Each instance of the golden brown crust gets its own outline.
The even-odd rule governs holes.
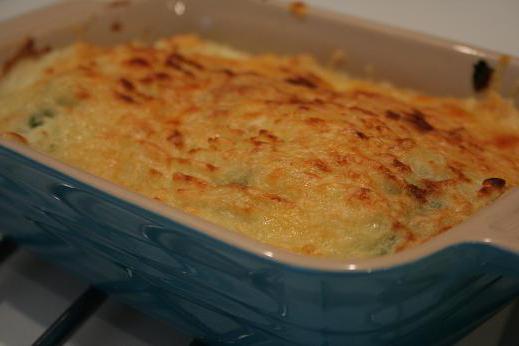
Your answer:
[[[0,114],[0,130],[20,133],[34,146],[58,158],[138,192],[270,244],[304,254],[341,258],[374,256],[401,250],[424,241],[462,221],[518,182],[519,120],[517,111],[495,95],[479,101],[434,98],[381,85],[333,76],[306,57],[250,56],[218,52],[212,45],[191,36],[178,36],[149,47],[131,44],[110,48],[102,48],[81,44],[70,49],[61,63],[54,62],[40,80],[17,92],[18,98],[0,90],[0,102],[8,104]],[[26,128],[29,115],[39,126]],[[39,100],[28,106],[23,103],[29,97]],[[55,101],[47,102],[42,99],[52,93]],[[58,100],[72,98],[69,104]]]

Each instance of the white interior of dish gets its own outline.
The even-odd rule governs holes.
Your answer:
[[[290,54],[302,52],[311,53],[324,62],[338,49],[346,53],[347,59],[346,70],[355,75],[391,81],[400,86],[417,88],[433,94],[459,96],[470,96],[472,66],[480,57],[494,63],[499,54],[467,46],[373,23],[355,18],[313,10],[301,18],[290,13],[283,4],[235,0],[183,0],[184,11],[175,10],[176,0],[134,0],[125,5],[113,7],[102,1],[79,1],[64,2],[0,23],[0,62],[10,56],[27,36],[31,36],[42,46],[49,44],[56,47],[78,39],[91,41],[101,44],[112,44],[137,38],[147,40],[176,33],[197,32],[201,35],[249,51],[270,51]],[[253,253],[290,265],[311,269],[337,271],[376,270],[412,261],[454,244],[465,242],[489,242],[512,251],[519,251],[519,234],[515,231],[519,216],[519,190],[513,190],[490,207],[483,210],[464,223],[425,243],[400,253],[366,260],[335,260],[298,255],[266,245],[124,189],[109,182],[73,168],[23,146],[0,140],[1,145],[119,198],[203,232],[215,238]],[[505,95],[512,92],[514,85],[519,79],[519,60],[514,57],[503,79],[503,91]],[[111,32],[110,28],[115,21],[121,24],[122,32]],[[511,221],[503,225],[495,222],[504,218]]]

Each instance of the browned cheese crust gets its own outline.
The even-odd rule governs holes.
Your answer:
[[[21,136],[33,147],[61,160],[137,192],[263,242],[298,253],[336,258],[362,258],[395,252],[424,241],[456,225],[518,183],[519,163],[519,114],[510,103],[491,93],[477,100],[430,97],[385,85],[356,80],[326,70],[305,56],[246,55],[190,36],[177,36],[151,45],[127,44],[109,48],[80,44],[16,65],[0,84],[0,130],[12,137]]]

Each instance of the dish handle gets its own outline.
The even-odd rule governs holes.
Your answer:
[[[489,206],[483,209],[477,213],[466,222],[458,227],[463,228],[456,232],[451,232],[450,235],[459,239],[452,239],[458,242],[471,242],[489,246],[492,251],[485,251],[485,265],[489,264],[495,269],[505,274],[519,275],[519,188],[514,188],[506,193]]]

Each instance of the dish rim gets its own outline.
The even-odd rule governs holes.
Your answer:
[[[478,239],[463,236],[463,230],[468,222],[473,219],[475,215],[470,216],[466,221],[442,233],[423,243],[397,253],[364,259],[337,259],[302,255],[269,245],[239,233],[217,225],[198,217],[131,191],[106,180],[59,161],[34,149],[0,138],[0,146],[36,163],[109,195],[123,202],[151,212],[171,221],[179,223],[195,231],[227,245],[267,260],[303,270],[315,270],[325,272],[337,272],[360,273],[387,270],[417,262],[451,247],[466,244],[489,244],[504,251],[509,251],[488,239]],[[402,37],[424,45],[437,47],[446,50],[453,50],[461,54],[496,60],[504,54],[454,41],[353,16],[310,6],[308,16],[316,16],[323,19],[346,24],[379,33],[381,35]],[[58,0],[53,4],[47,5],[21,15],[10,18],[4,21],[17,20],[34,11],[45,10],[51,7],[63,5],[66,1]],[[287,1],[274,0],[262,5],[280,7],[286,10]],[[510,68],[519,69],[519,57],[507,55],[510,59]],[[256,3],[260,0],[247,0]]]

